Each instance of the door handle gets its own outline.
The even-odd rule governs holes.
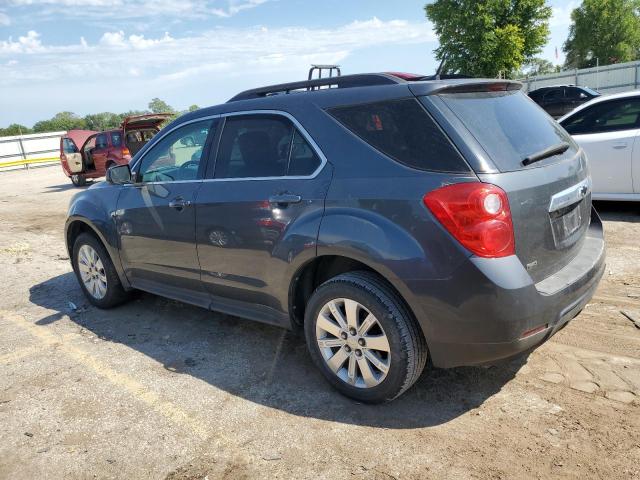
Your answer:
[[[192,202],[182,199],[184,198],[179,197],[169,202],[168,206],[177,210],[180,211],[184,208],[190,206]]]
[[[285,205],[299,203],[302,201],[302,197],[300,195],[292,194],[279,194],[269,197],[269,203],[272,204]]]
[[[616,149],[626,149],[628,145],[629,144],[625,142],[621,142],[613,145],[613,148]]]

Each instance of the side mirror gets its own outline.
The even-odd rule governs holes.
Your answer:
[[[125,184],[132,183],[132,176],[129,164],[125,164],[123,165],[117,165],[110,168],[106,171],[105,177],[107,182],[112,184],[121,185]]]

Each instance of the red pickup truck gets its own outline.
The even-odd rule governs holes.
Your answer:
[[[60,158],[63,171],[75,186],[84,186],[88,178],[96,178],[104,176],[107,169],[114,165],[128,163],[135,154],[160,130],[160,125],[173,115],[169,113],[161,113],[157,114],[147,114],[127,117],[123,121],[120,128],[101,132],[86,130],[71,130],[60,139]]]

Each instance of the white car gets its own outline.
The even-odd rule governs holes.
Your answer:
[[[593,198],[597,200],[615,200],[640,201],[640,90],[599,97],[584,104],[558,120],[558,121],[585,151],[589,163],[593,184]]]

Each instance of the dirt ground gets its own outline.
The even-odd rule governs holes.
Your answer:
[[[68,201],[76,190],[56,166],[0,174],[0,278],[3,286],[0,296],[0,479],[64,478],[69,479],[120,478],[186,479],[243,478],[348,478],[360,479],[441,478],[640,478],[640,332],[619,310],[640,319],[640,205],[597,204],[605,222],[608,247],[608,270],[592,303],[558,335],[528,356],[498,367],[427,371],[411,390],[390,405],[360,406],[332,391],[312,365],[302,340],[279,329],[210,312],[147,294],[113,311],[100,311],[87,304],[73,276],[61,234]]]

